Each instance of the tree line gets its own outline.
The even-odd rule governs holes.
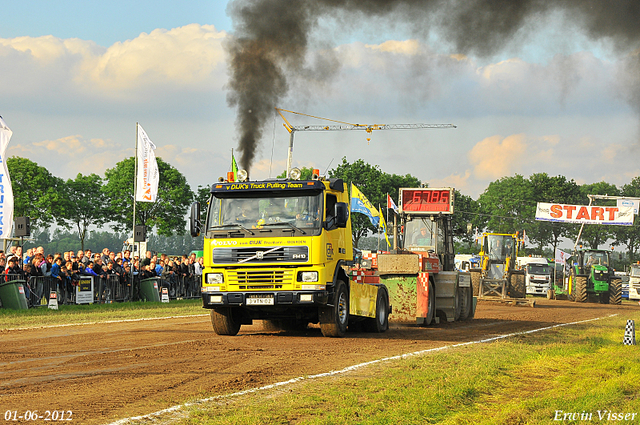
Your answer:
[[[588,195],[613,195],[629,197],[640,197],[640,176],[621,187],[605,182],[581,185],[563,176],[550,176],[545,173],[537,173],[526,178],[518,174],[493,181],[476,200],[456,190],[455,211],[453,218],[455,239],[472,251],[476,230],[506,233],[525,232],[530,240],[529,253],[540,254],[550,247],[555,250],[562,239],[576,240],[580,225],[535,221],[536,202],[585,205],[589,203]],[[54,223],[68,230],[74,229],[83,248],[89,227],[109,225],[114,232],[130,233],[133,223],[134,175],[134,157],[127,158],[106,171],[104,176],[78,174],[75,179],[64,180],[53,175],[45,168],[25,158],[13,157],[6,160],[14,191],[14,216],[29,216],[33,227],[43,229]],[[209,183],[198,186],[194,194],[183,175],[170,164],[157,158],[160,176],[157,202],[136,204],[136,224],[142,224],[160,236],[184,236],[186,231],[186,217],[191,201],[197,200],[206,205],[209,194]],[[384,173],[379,166],[369,164],[360,159],[350,163],[343,157],[342,162],[335,168],[328,171],[329,178],[343,178],[348,188],[353,182],[371,202],[386,212],[387,194],[398,204],[399,187],[420,187],[421,182],[416,176]],[[612,245],[627,249],[631,261],[635,261],[640,245],[640,232],[637,219],[633,226],[585,225],[580,242],[589,247],[598,248],[612,240]],[[353,214],[352,219],[353,239],[356,247],[362,238],[378,231],[363,214]],[[302,179],[310,179],[313,169],[302,168]],[[616,201],[596,201],[600,206],[614,206]]]

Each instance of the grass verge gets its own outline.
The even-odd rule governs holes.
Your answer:
[[[60,305],[58,310],[52,310],[45,306],[26,310],[20,310],[0,309],[0,330],[4,330],[52,325],[88,323],[131,319],[204,314],[209,311],[202,309],[202,302],[199,298],[191,300],[176,300],[169,303],[151,302],[143,302],[79,305]]]
[[[640,346],[626,346],[622,344],[626,319],[633,319],[640,324],[640,313],[632,317],[615,317],[518,336],[492,343],[466,346],[426,355],[381,363],[336,377],[307,381],[273,390],[266,390],[245,396],[224,398],[190,407],[188,417],[178,420],[179,424],[456,424],[497,424],[604,423],[622,422],[611,418],[610,412],[628,414],[624,423],[640,423]]]

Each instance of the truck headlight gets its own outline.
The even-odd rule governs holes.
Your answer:
[[[220,292],[220,286],[205,286],[203,287],[202,287],[201,291],[206,293],[211,292]]]
[[[316,271],[302,271],[298,273],[298,281],[301,282],[317,282],[318,280],[318,272]]]
[[[209,284],[220,284],[224,282],[223,275],[222,273],[207,273],[206,276],[206,282]]]

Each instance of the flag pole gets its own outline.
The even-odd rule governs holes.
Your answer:
[[[135,241],[135,234],[136,212],[137,183],[137,171],[138,163],[137,165],[138,151],[138,127],[140,123],[136,122],[135,148],[134,163],[134,186],[133,209],[133,217],[132,248],[134,247]],[[133,251],[130,255],[130,300],[133,301],[134,283],[134,262],[135,254]]]

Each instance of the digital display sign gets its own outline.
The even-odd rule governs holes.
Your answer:
[[[427,215],[435,213],[453,214],[453,206],[454,196],[452,188],[408,188],[406,189],[401,189],[401,209],[403,213],[407,213],[419,215],[422,214]]]

